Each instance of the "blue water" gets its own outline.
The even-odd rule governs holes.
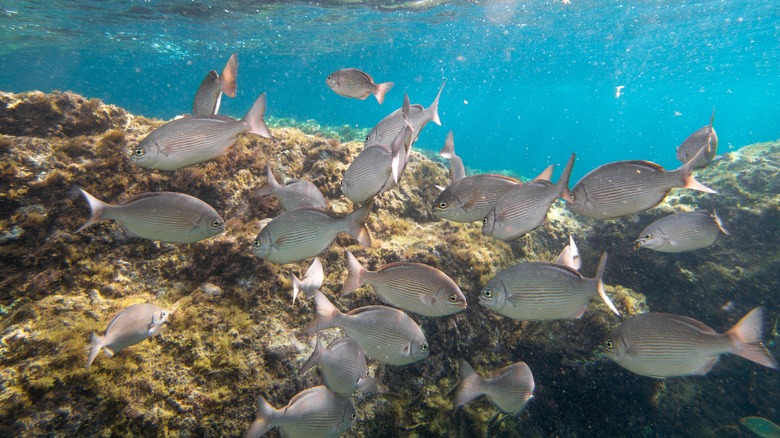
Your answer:
[[[563,163],[572,151],[579,153],[573,180],[604,162],[620,159],[648,159],[670,168],[678,167],[674,148],[696,129],[708,123],[711,108],[717,107],[716,124],[722,152],[751,143],[780,139],[780,9],[774,0],[696,1],[663,0],[634,2],[580,0],[532,2],[495,1],[447,3],[415,2],[429,8],[389,10],[369,1],[370,7],[318,6],[293,2],[230,2],[154,1],[66,2],[4,0],[0,17],[0,89],[16,92],[31,90],[70,90],[127,108],[133,113],[167,119],[189,111],[194,92],[208,69],[221,70],[232,51],[239,54],[238,98],[224,99],[221,113],[241,117],[260,92],[268,92],[268,116],[316,120],[319,124],[371,127],[402,103],[404,91],[415,103],[430,104],[444,78],[448,81],[439,106],[443,127],[428,125],[417,146],[438,151],[449,129],[455,132],[456,150],[469,168],[504,169],[531,176],[551,163]],[[365,101],[344,98],[330,91],[323,80],[331,71],[354,66],[371,73],[377,81],[393,81],[397,84],[381,107],[372,97]]]

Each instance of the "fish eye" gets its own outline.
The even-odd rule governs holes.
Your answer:
[[[142,148],[140,148],[135,150],[135,155],[138,156],[143,156],[145,154],[145,150]]]
[[[326,80],[331,80],[332,79],[332,75],[330,76],[328,76]]]
[[[427,352],[429,348],[429,347],[427,343],[423,343],[420,348],[421,352]]]
[[[446,202],[442,202],[440,203],[439,204],[439,208],[443,209],[447,207],[447,203]]]
[[[254,242],[254,246],[256,247],[260,247],[260,240],[258,239],[257,238]]]
[[[168,312],[166,311],[162,311],[160,314],[161,319],[165,319],[168,315]]]
[[[351,419],[354,420],[356,418],[356,414],[354,411],[351,415]]]
[[[458,297],[457,294],[453,294],[455,293],[451,294],[449,298],[450,300],[450,302],[455,303],[458,301]]]
[[[488,220],[487,217],[483,217],[482,223],[484,224],[482,225],[487,225]]]
[[[614,346],[612,341],[611,340],[607,340],[605,345],[608,350],[612,350]]]
[[[217,220],[215,220],[212,222],[212,226],[216,228],[217,227],[218,227],[222,224],[221,221]]]
[[[650,239],[651,237],[651,235],[650,234],[646,234],[642,237],[645,239]]]
[[[493,294],[492,295],[492,290],[489,288],[485,288],[483,292],[483,296],[486,298],[492,298]]]
[[[369,140],[369,136],[366,136],[365,141],[368,141]]]

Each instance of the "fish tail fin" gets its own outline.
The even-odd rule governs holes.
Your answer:
[[[712,213],[712,217],[720,231],[727,235],[730,235],[730,232],[725,228],[721,219],[717,213],[717,211],[713,209]]]
[[[438,154],[445,159],[451,159],[455,156],[454,143],[454,137],[453,132],[451,129],[447,134],[444,145]]]
[[[484,393],[483,385],[484,381],[480,375],[464,360],[460,358],[459,363],[459,375],[460,381],[457,387],[457,391],[455,397],[455,403],[456,407],[463,406]]]
[[[89,368],[103,347],[104,343],[102,337],[98,335],[94,332],[92,332],[91,337],[91,347],[86,366],[86,368]]]
[[[319,330],[316,333],[316,342],[314,351],[298,372],[299,376],[303,374],[318,363],[323,349],[320,339]]]
[[[319,257],[316,257],[305,273],[303,281],[299,280],[294,274],[291,274],[291,279],[293,286],[293,305],[296,297],[302,290],[308,298],[314,297],[314,291],[318,289],[324,280],[324,274],[322,264]]]
[[[749,360],[770,368],[777,369],[778,363],[761,343],[763,332],[763,309],[757,306],[741,319],[736,325],[725,333],[731,338],[734,349],[734,353]]]
[[[266,138],[273,139],[273,137],[269,129],[264,120],[264,115],[266,108],[266,93],[262,93],[255,102],[249,111],[242,120],[247,126],[247,132],[250,133],[259,135]]]
[[[293,288],[293,304],[295,304],[296,299],[299,294],[303,289],[303,285],[302,281],[297,278],[294,273],[290,273],[290,277]]]
[[[378,390],[379,382],[377,378],[372,376],[366,376],[359,379],[357,389],[363,394],[372,394]]]
[[[431,112],[432,112],[431,121],[440,126],[442,125],[438,112],[438,106],[440,97],[444,87],[446,83],[446,78],[441,86],[435,99],[431,105],[425,110]]]
[[[598,294],[612,312],[619,316],[620,316],[620,313],[606,294],[603,279],[604,274],[607,260],[607,253],[603,252],[600,259],[595,278],[597,282],[597,288]]]
[[[571,174],[574,162],[576,158],[576,154],[572,153],[563,171],[559,180],[556,184],[560,190],[560,197],[564,199],[569,202],[573,201],[569,188],[569,181]]]
[[[259,438],[264,435],[274,427],[273,421],[278,411],[261,396],[258,396],[256,418],[250,426],[248,430],[244,433],[243,438]]]
[[[362,245],[367,247],[371,247],[372,241],[371,234],[365,224],[371,212],[373,206],[373,202],[368,202],[365,205],[346,216],[347,227],[346,231]]]
[[[232,98],[236,97],[237,83],[236,85],[237,73],[237,54],[233,53],[226,64],[220,77],[222,88],[222,92]]]
[[[705,153],[708,148],[709,150],[709,145],[705,145],[689,160],[678,169],[677,170],[681,177],[683,183],[682,187],[707,193],[717,194],[718,192],[696,181],[693,175],[694,166],[698,161],[700,156]]]
[[[327,298],[321,291],[315,291],[314,300],[315,298],[316,315],[315,319],[305,330],[306,333],[312,333],[324,329],[336,327],[339,319],[342,314]]]
[[[354,256],[350,251],[344,251],[347,259],[348,275],[343,287],[341,294],[342,296],[346,296],[363,285],[364,283],[363,277],[367,271]]]
[[[94,197],[83,189],[79,187],[78,189],[87,201],[91,211],[91,215],[87,222],[77,229],[74,233],[77,233],[101,221],[103,213],[107,207],[110,207],[110,205]]]
[[[394,86],[394,82],[384,82],[386,83],[377,84],[375,91],[373,93],[377,100],[380,105],[383,103],[385,95]]]

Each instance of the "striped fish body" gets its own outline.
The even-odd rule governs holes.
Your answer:
[[[508,190],[487,214],[484,219],[482,228],[483,234],[503,240],[507,240],[519,237],[535,229],[543,223],[552,204],[561,194],[560,187],[544,180],[538,180],[519,185]]]
[[[432,209],[433,215],[456,222],[466,223],[483,220],[498,201],[506,192],[520,184],[519,180],[495,174],[479,174],[464,177],[453,181],[436,199]]]
[[[692,159],[697,152],[704,147],[707,147],[704,155],[698,158],[694,164],[694,168],[705,168],[715,156],[717,152],[718,142],[718,138],[715,129],[708,125],[699,129],[688,137],[677,149],[677,159],[683,163],[685,163]]]
[[[484,378],[475,372],[471,366],[464,360],[459,360],[459,368],[460,382],[457,389],[455,401],[456,406],[462,406],[479,396],[484,395],[504,413],[515,414],[521,412],[532,397],[535,386],[532,373],[528,365],[523,362],[517,362],[493,372]]]
[[[110,357],[125,348],[139,343],[157,334],[167,320],[169,312],[159,306],[149,303],[140,303],[128,307],[115,316],[109,324],[103,338],[93,333],[92,338],[92,346],[87,365],[88,368],[101,350],[105,349]]]
[[[502,315],[517,320],[548,320],[577,318],[583,314],[591,298],[598,295],[598,279],[586,278],[576,271],[568,267],[552,263],[538,262],[527,262],[512,266],[500,272],[490,280],[480,294],[479,299],[480,304]]]
[[[679,213],[664,217],[648,225],[640,234],[636,242],[636,248],[646,248],[661,252],[677,253],[704,248],[714,244],[722,234],[726,233],[717,215],[705,210],[691,212]]]
[[[376,145],[362,150],[349,166],[344,175],[341,188],[346,197],[355,203],[363,203],[381,192],[391,175],[392,171],[392,153],[388,147]]]
[[[399,108],[380,121],[372,130],[367,137],[363,147],[365,148],[376,145],[389,145],[402,129],[407,125],[403,115],[403,108]],[[408,118],[413,130],[412,138],[409,144],[409,148],[417,139],[420,133],[427,123],[432,121],[438,125],[442,125],[438,113],[438,102],[444,85],[443,83],[433,103],[428,108],[424,108],[421,104],[416,104],[410,105]]]
[[[370,95],[374,94],[379,104],[383,103],[385,94],[393,87],[394,83],[388,82],[376,84],[371,76],[360,70],[353,68],[348,68],[333,72],[326,79],[326,83],[333,91],[342,96],[360,99],[365,99]]]
[[[314,184],[309,181],[296,179],[288,181],[272,192],[277,196],[284,210],[292,210],[300,208],[318,208],[322,209],[326,208],[326,201],[320,190]]]
[[[319,365],[323,383],[333,392],[340,395],[348,396],[358,391],[368,378],[368,369],[364,354],[357,342],[350,338],[338,338],[329,344],[328,348],[322,348],[319,338],[314,352],[301,369],[299,376],[315,365]]]
[[[232,54],[224,68],[221,77],[213,70],[208,73],[201,83],[194,98],[192,111],[193,115],[215,115],[219,110],[221,99],[223,93],[231,97],[235,97],[236,93],[237,61],[236,54]]]

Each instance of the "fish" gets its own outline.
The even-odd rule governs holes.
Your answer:
[[[131,160],[140,167],[161,170],[176,170],[210,160],[218,157],[237,141],[239,135],[247,133],[255,134],[269,139],[273,138],[263,118],[266,108],[266,94],[262,93],[242,120],[235,120],[227,116],[204,115],[178,119],[169,122],[152,131],[136,147],[131,155]]]
[[[91,346],[86,366],[88,369],[102,349],[110,357],[123,349],[141,342],[158,334],[169,317],[171,312],[159,306],[149,303],[140,303],[129,306],[116,315],[110,322],[103,337],[93,332],[91,336]]]
[[[405,262],[399,262],[387,264],[380,267],[375,271],[366,270],[350,251],[345,251],[348,268],[348,275],[343,286],[341,295],[345,296],[366,284],[370,285],[382,302],[421,315],[434,317],[450,315],[465,310],[467,306],[466,299],[462,292],[455,282],[445,274],[437,269],[424,264]]]
[[[621,161],[605,164],[588,173],[577,183],[571,191],[572,200],[566,203],[567,208],[582,216],[602,220],[631,215],[659,205],[673,188],[686,188],[714,194],[718,192],[703,185],[694,179],[692,172],[696,160],[693,159],[676,170],[667,171],[659,165],[648,161]],[[697,153],[702,154],[704,149]]]
[[[373,203],[369,203],[343,217],[337,217],[323,209],[311,208],[301,208],[284,212],[275,218],[262,229],[255,240],[251,252],[255,255],[271,262],[282,264],[297,262],[319,255],[329,247],[340,233],[348,233],[362,245],[370,247],[372,243],[370,233],[365,224],[371,212]]]
[[[236,97],[237,61],[237,54],[233,53],[230,57],[224,68],[221,77],[217,72],[213,70],[208,73],[201,83],[194,98],[192,110],[192,114],[196,116],[203,115],[216,115],[220,108],[222,93],[232,98]]]
[[[514,320],[547,320],[580,318],[586,310],[591,297],[599,296],[613,313],[621,315],[604,291],[603,279],[608,253],[603,252],[594,278],[585,278],[577,270],[556,263],[538,262],[525,262],[514,265],[498,273],[488,282],[479,295],[479,304],[491,310]]]
[[[766,367],[777,369],[778,365],[776,361],[761,343],[763,318],[763,311],[760,306],[752,310],[734,326],[724,334],[720,334],[700,321],[684,316],[667,313],[645,313],[636,315],[623,322],[610,333],[605,342],[605,355],[627,370],[640,375],[657,378],[692,375],[705,375],[713,368],[721,354],[735,354]]]
[[[258,438],[264,435],[274,428],[279,428],[282,436],[288,438],[334,438],[340,436],[349,430],[356,416],[354,406],[349,398],[334,394],[326,386],[317,386],[305,390],[295,395],[284,408],[276,409],[261,396],[258,396],[256,418],[244,434],[243,438]]]
[[[346,68],[331,73],[326,79],[327,85],[336,93],[342,96],[355,98],[363,100],[370,95],[374,95],[380,105],[383,103],[385,95],[394,86],[394,82],[388,82],[376,84],[370,75],[358,69],[352,68]]]
[[[303,292],[306,297],[310,298],[314,296],[315,291],[319,290],[324,280],[324,274],[322,264],[319,257],[315,257],[312,263],[306,272],[302,280],[298,279],[293,273],[290,274],[293,287],[293,305],[299,293]]]
[[[355,340],[345,337],[338,338],[330,343],[326,349],[322,347],[318,331],[315,350],[299,371],[299,376],[318,364],[323,382],[327,388],[336,394],[348,396],[356,392],[370,393],[376,390],[377,384],[376,379],[368,374],[368,368],[364,353]]]
[[[404,119],[402,112],[403,107],[396,110],[381,120],[370,132],[364,144],[364,149],[373,145],[386,145],[390,143],[407,124]],[[427,123],[431,121],[441,127],[441,121],[438,112],[438,106],[440,97],[446,81],[441,86],[436,97],[432,103],[428,108],[424,108],[419,104],[410,105],[409,120],[414,132],[409,148],[416,141],[420,133]]]
[[[705,168],[712,161],[716,158],[718,143],[718,137],[713,125],[715,113],[715,109],[713,108],[709,124],[700,128],[688,137],[683,143],[678,146],[676,151],[678,160],[684,163],[689,162],[700,149],[705,148],[705,153],[697,158],[693,165],[694,169]]]
[[[293,210],[299,208],[308,207],[326,209],[326,201],[320,190],[312,183],[308,181],[296,179],[289,180],[283,185],[278,183],[273,174],[270,165],[266,165],[267,183],[268,184],[256,190],[255,194],[260,197],[272,195],[276,195],[282,207],[286,211]]]
[[[466,223],[483,220],[498,201],[507,191],[520,184],[518,180],[498,174],[475,174],[454,181],[439,194],[432,206],[432,214],[437,217],[455,222]]]
[[[513,187],[505,193],[483,219],[482,233],[498,239],[509,240],[522,236],[542,225],[553,202],[560,197],[570,199],[568,184],[576,154],[572,154],[561,176],[556,184],[552,184],[549,180],[539,179]]]
[[[182,193],[170,192],[154,192],[137,195],[118,205],[108,204],[96,198],[81,188],[77,188],[89,204],[91,215],[87,222],[74,232],[77,233],[103,220],[116,220],[130,236],[156,241],[176,243],[193,243],[223,233],[225,229],[225,222],[212,206],[199,199]]]
[[[324,329],[338,327],[344,330],[348,336],[356,341],[367,357],[382,363],[392,365],[405,365],[427,358],[430,354],[428,341],[420,326],[410,317],[400,310],[393,308],[379,305],[360,307],[345,314],[340,311],[319,290],[315,294],[316,318],[305,330],[308,334]]]
[[[721,234],[730,234],[724,227],[716,211],[700,210],[696,211],[672,214],[655,221],[646,227],[635,241],[634,249],[646,248],[661,252],[676,253],[690,251],[707,247],[715,243],[719,238]]]
[[[455,400],[456,407],[463,406],[481,395],[485,396],[504,413],[513,414],[520,413],[533,396],[535,385],[533,375],[527,364],[523,362],[516,362],[510,365],[492,372],[485,378],[479,375],[466,360],[459,359],[459,373],[460,381],[458,385]]]
[[[567,266],[575,270],[579,270],[581,266],[581,257],[575,242],[570,234],[569,238],[570,244],[564,247],[559,256],[556,263],[562,265]]]
[[[752,417],[744,417],[739,420],[741,426],[746,430],[753,434],[754,436],[762,438],[780,438],[780,426],[767,419],[760,417],[750,416]]]
[[[450,160],[450,177],[451,181],[459,180],[465,176],[465,169],[461,158],[455,154],[454,145],[454,136],[453,131],[449,131],[445,140],[444,145],[438,154],[442,157]]]

